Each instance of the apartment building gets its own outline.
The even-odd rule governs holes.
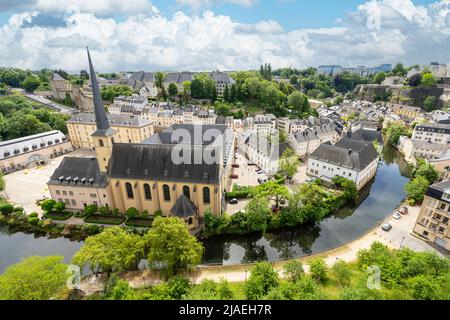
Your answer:
[[[436,244],[450,252],[450,230],[449,226],[450,216],[450,180],[449,180],[432,185],[428,188],[415,226],[413,232],[426,240]]]
[[[376,174],[379,161],[379,155],[372,142],[366,142],[345,137],[334,145],[327,143],[321,145],[310,156],[308,160],[307,174],[311,176],[330,181],[336,176],[340,176],[346,178],[355,182],[357,186],[358,190],[363,188]]]

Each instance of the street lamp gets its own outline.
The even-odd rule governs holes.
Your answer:
[[[402,249],[403,243],[406,237],[403,237],[400,245],[400,249],[401,247]]]

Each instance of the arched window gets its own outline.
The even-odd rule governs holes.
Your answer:
[[[150,185],[148,184],[144,184],[144,187],[145,197],[147,200],[151,200],[152,198]]]
[[[190,188],[188,186],[184,186],[183,189],[183,195],[190,199]]]
[[[188,220],[188,224],[191,225],[193,224],[193,219],[191,216]]]
[[[163,185],[163,191],[164,201],[171,201],[170,193],[170,189],[168,185]]]
[[[205,204],[209,204],[210,202],[210,189],[208,187],[204,187],[203,190],[203,201]]]
[[[126,183],[126,189],[127,195],[129,199],[133,199],[134,197],[132,185],[130,183]]]
[[[99,145],[100,147],[104,147],[104,143],[102,139],[99,139]]]

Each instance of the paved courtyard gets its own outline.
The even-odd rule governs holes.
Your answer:
[[[36,205],[36,200],[41,199],[44,197],[51,197],[47,185],[47,183],[55,170],[65,157],[88,157],[93,156],[92,151],[84,150],[80,149],[52,160],[47,165],[19,171],[4,176],[6,185],[5,194],[8,199],[14,204],[18,206],[22,206],[27,214],[34,212],[40,212],[40,208]]]

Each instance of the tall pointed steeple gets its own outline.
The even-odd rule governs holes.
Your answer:
[[[103,103],[95,71],[92,62],[89,50],[87,47],[88,60],[89,60],[90,77],[92,86],[93,100],[95,115],[97,129],[93,136],[106,136],[110,135],[115,132],[110,127],[106,114]]]

